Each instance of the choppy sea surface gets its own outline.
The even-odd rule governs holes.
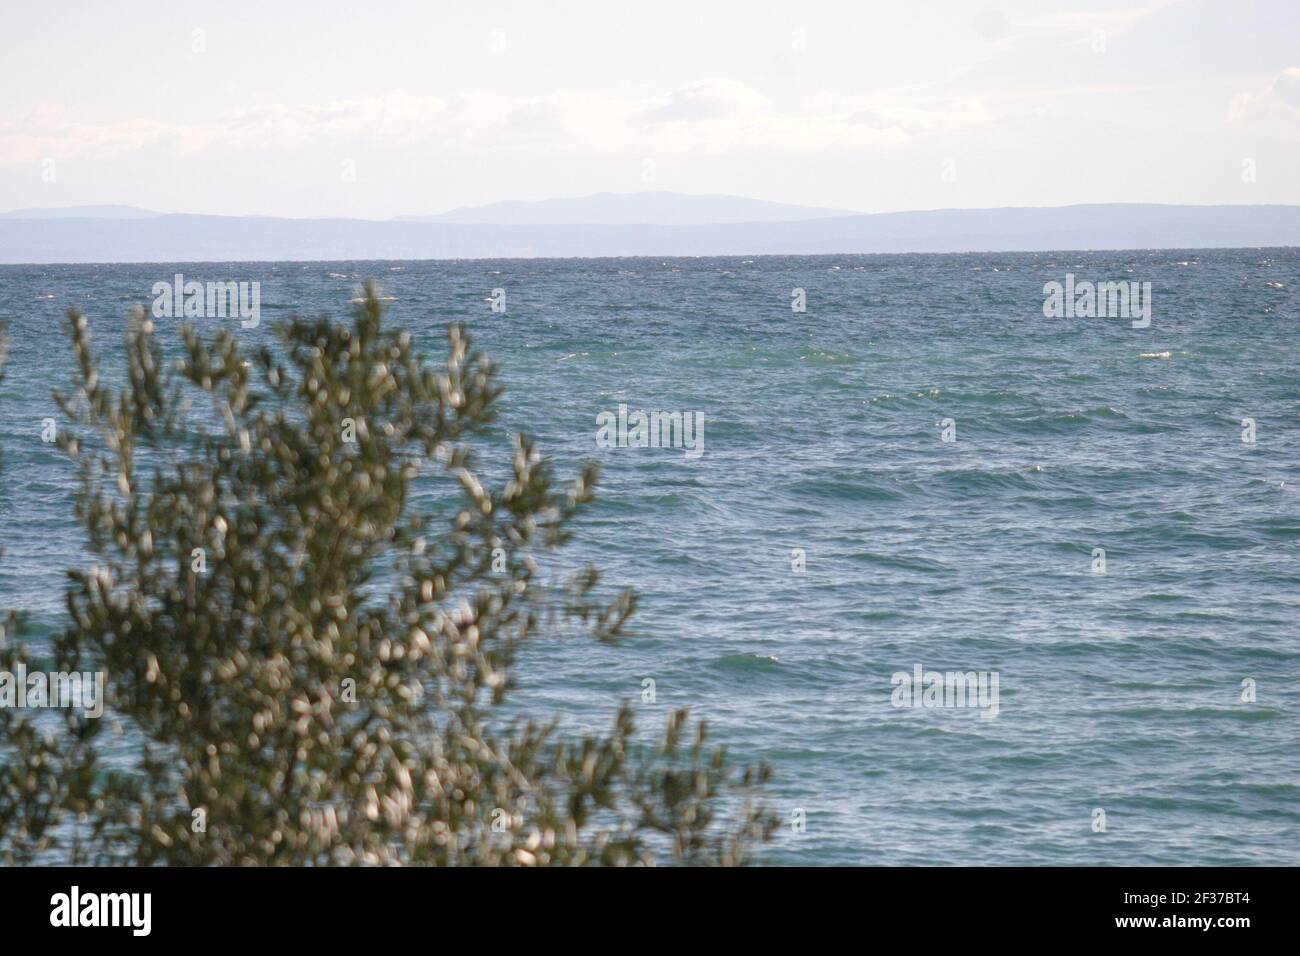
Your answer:
[[[771,795],[785,823],[766,861],[805,864],[1300,864],[1300,249],[1096,253],[0,267],[0,316],[11,326],[8,377],[1,386],[0,605],[28,608],[38,649],[64,624],[64,569],[86,560],[71,509],[75,473],[41,434],[43,419],[60,417],[49,394],[74,378],[61,316],[72,305],[87,311],[107,369],[118,366],[125,315],[177,272],[197,281],[259,281],[262,323],[248,330],[229,319],[196,319],[205,332],[227,324],[250,346],[270,340],[272,323],[294,311],[344,318],[362,280],[376,278],[391,298],[388,321],[408,327],[432,359],[442,355],[446,323],[462,322],[503,370],[502,426],[534,435],[565,476],[587,458],[602,462],[601,499],[581,523],[573,550],[642,595],[631,638],[613,649],[564,639],[539,641],[522,660],[517,705],[580,727],[607,727],[620,700],[634,700],[643,726],[656,726],[671,707],[689,706],[738,759],[766,759],[776,771]],[[1151,282],[1151,325],[1136,329],[1127,318],[1045,318],[1044,283],[1087,280]],[[704,453],[693,459],[677,448],[598,447],[597,415],[638,410],[703,414]],[[893,674],[923,670],[997,673],[999,708],[895,707]],[[163,346],[175,349],[180,320],[158,320]],[[490,310],[492,289],[505,289],[505,313]],[[805,289],[807,312],[791,311],[793,289]],[[645,679],[655,680],[655,703],[640,700]]]

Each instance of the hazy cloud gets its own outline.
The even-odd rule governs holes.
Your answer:
[[[1268,83],[1256,89],[1243,92],[1234,97],[1229,106],[1229,120],[1236,122],[1245,122],[1261,118],[1276,117],[1292,122],[1300,119],[1300,67],[1287,67]]]
[[[385,146],[427,142],[441,149],[516,152],[716,154],[759,150],[786,153],[891,149],[909,142],[915,133],[945,128],[958,129],[988,121],[988,111],[976,101],[956,101],[931,107],[872,102],[868,107],[846,99],[837,111],[802,106],[782,109],[745,84],[730,79],[707,79],[646,101],[568,92],[524,99],[481,94],[451,100],[397,94],[314,105],[258,104],[235,110],[208,123],[177,124],[142,118],[103,124],[79,122],[60,109],[46,108],[15,123],[0,125],[0,163],[30,163],[44,158],[115,157],[138,149],[161,147],[183,156],[222,146],[264,151],[286,151],[349,141]]]

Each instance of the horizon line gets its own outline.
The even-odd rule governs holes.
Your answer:
[[[1062,210],[1086,207],[1138,206],[1168,208],[1300,208],[1300,202],[1245,203],[1241,202],[1165,202],[1122,200],[1035,205],[951,206],[868,212],[839,211],[829,207],[819,207],[719,193],[683,193],[668,191],[644,191],[631,193],[603,192],[574,197],[557,197],[541,200],[496,200],[475,206],[460,206],[440,213],[422,214],[404,213],[387,218],[329,215],[295,216],[255,213],[168,212],[122,203],[82,203],[63,206],[28,206],[0,212],[0,219],[30,221],[19,213],[44,213],[71,210],[123,209],[149,214],[145,216],[62,216],[63,220],[87,220],[104,221],[166,218],[179,216],[232,219],[260,219],[306,222],[332,221],[454,226],[565,227],[599,226],[681,228],[745,225],[777,225],[802,222],[817,222],[883,216],[954,212],[990,212],[1006,210]],[[740,220],[682,223],[628,222],[442,222],[425,221],[453,213],[509,203],[533,204],[582,200],[600,196],[640,196],[665,195],[695,198],[725,198],[807,209],[821,209],[838,214],[776,220]],[[36,217],[45,221],[52,217]]]
[[[52,262],[0,262],[0,270],[10,268],[84,266],[195,266],[280,263],[308,264],[349,263],[500,262],[592,261],[615,260],[731,259],[753,260],[757,259],[887,257],[999,255],[1063,255],[1070,254],[1178,252],[1253,252],[1267,250],[1300,250],[1300,245],[1248,245],[1244,246],[1180,246],[1068,248],[1054,249],[1007,249],[940,251],[811,253],[752,253],[576,256],[486,256],[395,258],[295,259],[164,260],[87,260]]]

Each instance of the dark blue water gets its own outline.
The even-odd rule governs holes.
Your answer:
[[[0,433],[6,466],[0,478],[0,604],[30,608],[38,648],[62,622],[63,569],[83,559],[70,507],[74,473],[40,437],[41,419],[58,416],[49,391],[73,378],[60,316],[71,304],[84,308],[112,367],[127,310],[180,269],[188,279],[261,282],[262,325],[236,334],[252,346],[290,310],[343,316],[360,280],[377,277],[392,298],[390,320],[410,328],[430,355],[441,351],[446,322],[461,321],[504,369],[503,425],[535,435],[566,474],[587,457],[603,462],[602,500],[582,523],[576,551],[643,595],[632,639],[616,649],[558,640],[537,643],[522,662],[519,707],[563,714],[568,726],[606,727],[620,699],[635,699],[644,725],[658,725],[667,709],[688,705],[739,758],[764,758],[776,768],[773,796],[786,820],[802,809],[807,831],[784,827],[769,859],[805,863],[1300,864],[1300,251],[1272,250],[721,259],[0,267],[0,315],[10,322],[9,378],[0,388]],[[1152,283],[1150,328],[1119,318],[1045,319],[1043,284],[1066,277]],[[704,454],[692,460],[679,448],[597,448],[597,415],[634,409],[703,413]],[[893,707],[893,673],[925,670],[997,672],[999,709]],[[489,311],[491,289],[506,289],[506,313]],[[793,288],[807,290],[807,313],[791,312]],[[655,680],[656,702],[639,702],[643,679]],[[177,322],[162,321],[161,339],[175,346]],[[1254,420],[1255,442],[1243,442],[1243,419]],[[806,570],[792,570],[792,551],[803,549]],[[1095,571],[1094,549],[1105,549],[1105,574]],[[942,440],[943,420],[952,419],[956,441]]]

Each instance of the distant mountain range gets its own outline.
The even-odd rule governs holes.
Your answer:
[[[1202,205],[1106,204],[1049,207],[941,210],[863,215],[722,196],[640,193],[527,203],[498,203],[426,217],[405,217],[393,220],[313,219],[166,214],[122,206],[22,210],[0,215],[0,263],[151,262],[409,259],[824,254],[1300,246],[1300,205]]]
[[[697,195],[652,191],[631,194],[600,193],[585,197],[534,201],[504,201],[481,206],[461,208],[430,216],[400,216],[396,221],[476,224],[533,225],[692,225],[775,222],[857,215],[854,211],[801,206],[725,195]]]

